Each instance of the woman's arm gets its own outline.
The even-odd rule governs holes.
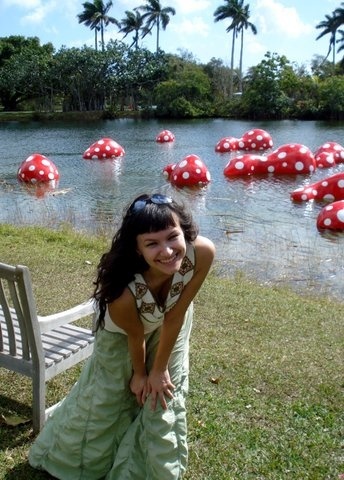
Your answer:
[[[158,397],[163,408],[167,408],[165,395],[172,399],[174,387],[170,380],[168,370],[168,361],[184,321],[185,314],[190,304],[199,290],[205,279],[209,271],[215,255],[215,248],[213,243],[208,239],[199,235],[194,242],[195,252],[195,268],[193,277],[184,288],[176,304],[165,316],[161,331],[160,339],[152,368],[149,374],[149,392],[151,395],[151,405],[154,410]]]
[[[145,357],[146,353],[145,348],[144,327],[138,316],[135,300],[130,290],[126,287],[121,296],[108,305],[109,314],[112,321],[126,332],[128,339],[128,348],[133,367],[133,376],[130,382],[130,386],[131,390],[136,396],[138,403],[142,406],[145,400],[147,391],[147,375],[145,363]]]

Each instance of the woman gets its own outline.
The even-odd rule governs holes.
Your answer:
[[[61,480],[95,480],[103,478],[107,480],[179,480],[186,468],[187,459],[185,399],[188,388],[188,368],[189,338],[192,320],[192,301],[204,281],[213,261],[215,250],[211,241],[199,235],[190,213],[183,207],[162,193],[137,197],[125,213],[121,226],[113,239],[110,250],[101,257],[95,286],[94,297],[99,311],[94,352],[85,365],[78,381],[58,408],[53,412],[30,450],[29,461],[33,467],[45,470]]]

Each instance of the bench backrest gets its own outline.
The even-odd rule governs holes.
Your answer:
[[[32,364],[39,364],[44,358],[39,325],[37,317],[36,306],[32,290],[30,272],[26,266],[12,266],[0,263],[0,366],[31,376]]]

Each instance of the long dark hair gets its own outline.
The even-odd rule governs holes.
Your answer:
[[[192,242],[198,234],[198,228],[194,222],[190,211],[182,204],[160,194],[149,195],[145,194],[137,197],[127,209],[124,214],[121,226],[114,236],[109,251],[103,254],[98,265],[93,296],[97,303],[99,313],[96,328],[103,328],[106,309],[107,305],[120,296],[125,288],[134,278],[136,273],[143,273],[148,267],[147,263],[137,251],[137,236],[141,234],[160,231],[176,225],[174,213],[178,217],[186,242]]]

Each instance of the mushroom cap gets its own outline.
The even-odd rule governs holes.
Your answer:
[[[316,162],[313,154],[309,148],[301,144],[291,143],[293,144],[286,144],[279,147],[267,156],[268,161],[267,164],[269,173],[280,174],[300,174],[313,173],[316,168]]]
[[[339,200],[327,205],[322,209],[318,215],[317,220],[317,228],[319,229],[340,230],[344,230],[344,200]]]
[[[207,184],[211,181],[211,176],[209,170],[200,158],[200,157],[194,154],[190,154],[182,159],[181,161],[176,164],[170,176],[170,180],[173,185],[181,187],[186,186],[203,186]]]
[[[84,153],[83,156],[84,159],[97,159],[101,160],[111,158],[115,158],[124,156],[125,154],[124,148],[111,138],[103,138],[92,144]]]
[[[215,147],[215,151],[221,153],[229,152],[238,150],[238,144],[239,140],[237,138],[233,137],[229,136],[231,137],[225,137],[219,140],[216,145]]]
[[[156,142],[160,143],[173,142],[175,139],[175,135],[170,131],[166,129],[165,129],[158,134],[156,138]]]
[[[269,149],[273,147],[273,141],[271,135],[266,131],[262,129],[253,129],[244,133],[244,135],[238,141],[238,149],[249,151],[263,151]]]
[[[48,182],[55,181],[59,180],[60,176],[58,171],[54,163],[49,159],[43,155],[38,153],[34,153],[21,163],[17,173],[17,177],[20,181],[34,184],[44,182]]]
[[[344,162],[344,147],[340,144],[336,142],[326,142],[318,148],[314,154],[315,159],[318,167],[321,168],[325,168],[328,166],[334,166],[330,157],[329,165],[325,164],[327,159],[326,156],[332,155],[333,159],[336,164]]]
[[[314,183],[313,184],[300,187],[291,193],[291,199],[295,201],[301,201],[316,200],[332,202],[336,200],[344,200],[344,172],[340,172],[331,176]]]
[[[244,154],[236,157],[230,160],[227,164],[224,169],[224,175],[227,177],[249,175],[266,173],[266,167],[267,157],[255,154]]]

